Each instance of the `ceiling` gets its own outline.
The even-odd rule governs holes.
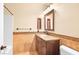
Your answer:
[[[28,16],[29,15],[39,15],[51,4],[49,3],[5,3],[7,4],[3,4],[14,14],[18,13],[19,14],[23,14]]]

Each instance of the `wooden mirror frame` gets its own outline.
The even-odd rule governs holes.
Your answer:
[[[54,9],[52,10],[45,15],[44,16],[44,29],[50,31],[54,31],[55,30],[54,27]],[[47,18],[52,20],[52,28],[53,29],[46,29],[49,27],[46,27],[47,25],[46,19],[47,21],[46,17],[49,15],[52,14],[52,19],[51,18]],[[50,25],[51,27],[51,24]]]
[[[37,31],[38,33],[41,28],[41,18],[37,18]]]

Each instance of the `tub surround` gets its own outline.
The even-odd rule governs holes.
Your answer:
[[[79,55],[79,52],[66,46],[65,45],[61,45],[60,48],[61,55]]]

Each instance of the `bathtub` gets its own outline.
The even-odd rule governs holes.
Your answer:
[[[72,49],[64,45],[61,45],[60,48],[60,55],[79,55],[79,52]]]
[[[12,46],[7,46],[5,49],[1,50],[0,49],[0,54],[3,55],[12,55],[13,54],[12,51]]]

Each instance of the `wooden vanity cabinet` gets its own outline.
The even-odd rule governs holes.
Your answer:
[[[39,37],[41,36],[36,35],[36,49],[39,55],[59,55],[60,54],[59,45],[60,45],[59,40],[44,40],[44,38]],[[50,38],[49,37],[49,39],[50,39]]]
[[[46,54],[49,55],[59,55],[60,54],[59,45],[59,40],[54,41],[54,40],[50,41],[47,41],[46,44]]]
[[[46,41],[42,40],[40,37],[36,36],[36,49],[38,53],[38,54],[43,55],[47,54],[46,53]]]

